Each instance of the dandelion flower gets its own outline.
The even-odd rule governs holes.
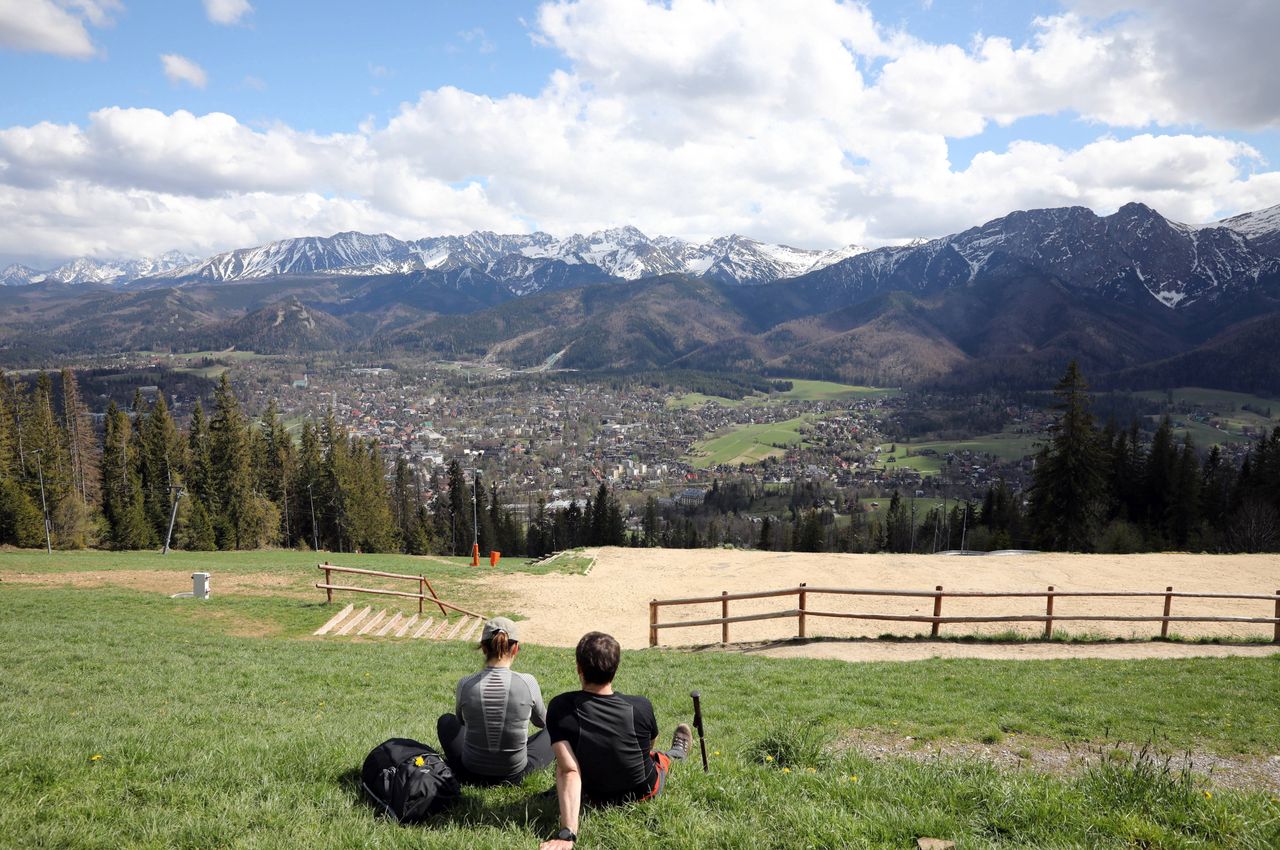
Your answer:
[[[785,767],[781,768],[783,773],[790,773],[791,771],[789,767]]]
[[[96,762],[102,759],[102,754],[94,754],[88,759],[92,762]]]
[[[1203,792],[1205,799],[1208,800],[1212,799],[1212,793],[1207,790]]]
[[[768,762],[773,762],[774,760],[773,756],[771,755],[766,754],[765,757],[765,761]]]
[[[854,775],[850,775],[848,778],[850,782],[857,783],[859,780],[858,776]]]
[[[414,760],[414,764],[419,767],[425,766],[425,761],[423,756],[419,755]]]
[[[713,752],[713,755],[718,756],[722,755],[721,754],[721,751],[717,750]]]
[[[816,768],[812,767],[809,767],[805,770],[809,773],[816,773]]]

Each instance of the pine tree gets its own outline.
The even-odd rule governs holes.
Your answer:
[[[297,495],[298,537],[301,543],[313,547],[324,537],[322,522],[325,515],[321,509],[323,503],[317,504],[316,495],[323,496],[322,475],[324,460],[319,436],[314,424],[307,420],[302,426],[298,456],[298,481],[294,488]]]
[[[393,475],[391,500],[393,516],[406,551],[412,551],[412,545],[417,539],[418,508],[415,490],[415,477],[404,454],[397,453]]]
[[[118,549],[136,549],[149,548],[155,544],[151,529],[146,520],[140,476],[138,472],[131,424],[128,415],[111,401],[106,414],[102,463],[102,497],[104,514],[108,524],[111,543]]]
[[[14,419],[14,404],[12,399],[9,381],[3,370],[0,370],[0,481],[16,479],[20,474],[16,441],[16,427]]]
[[[885,516],[882,548],[890,552],[902,553],[910,551],[911,544],[912,522],[906,506],[904,504],[898,491],[895,490],[891,497],[890,504]],[[803,527],[801,538],[803,543]],[[798,549],[801,543],[797,543]]]
[[[183,483],[181,471],[184,459],[184,446],[176,425],[169,412],[163,394],[159,394],[148,414],[138,416],[137,427],[140,474],[144,497],[144,506],[147,519],[157,538],[162,539],[166,535],[176,491]]]
[[[295,472],[295,462],[293,445],[279,417],[276,401],[272,399],[262,417],[253,444],[254,450],[257,491],[271,501],[282,519],[278,533],[287,545],[293,543],[293,527],[296,523],[296,509],[291,505],[290,493]]]
[[[42,372],[39,376],[24,419],[26,423],[27,454],[35,459],[27,464],[27,487],[33,499],[47,508],[53,545],[61,547],[81,547],[85,545],[89,529],[87,508],[74,485],[66,435],[54,412],[52,381],[48,372]]]
[[[215,520],[215,530],[220,549],[250,548],[256,545],[261,520],[259,508],[254,498],[249,437],[247,426],[238,401],[224,372],[215,393],[215,408],[210,423],[210,456],[214,491],[219,511]]]
[[[642,521],[642,545],[646,547],[653,547],[658,545],[661,525],[656,499],[650,495],[646,500]]]
[[[473,540],[473,528],[471,491],[459,461],[455,459],[450,462],[448,469],[449,489],[448,503],[451,522],[452,554],[459,555],[470,553]]]
[[[96,504],[98,500],[99,453],[96,439],[87,408],[83,401],[75,374],[70,368],[64,368],[61,373],[61,381],[63,392],[63,422],[71,464],[73,486],[86,506]]]
[[[1171,518],[1178,463],[1178,452],[1174,440],[1171,419],[1165,415],[1156,431],[1142,473],[1142,487],[1145,515],[1141,517],[1154,540],[1162,545],[1172,542]]]
[[[766,515],[761,522],[761,526],[760,533],[757,545],[758,550],[766,551],[772,549],[773,540],[772,539],[772,525],[770,516]]]
[[[1100,526],[1106,493],[1102,453],[1089,405],[1084,379],[1074,359],[1053,392],[1059,401],[1053,406],[1060,413],[1050,442],[1038,454],[1030,493],[1032,526],[1043,549],[1090,552]]]
[[[1178,455],[1173,483],[1173,494],[1167,510],[1167,525],[1171,540],[1178,549],[1187,549],[1193,537],[1199,538],[1201,490],[1201,484],[1199,462],[1191,439],[1188,434]]]

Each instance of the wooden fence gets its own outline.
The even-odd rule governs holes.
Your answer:
[[[1270,624],[1274,626],[1273,642],[1280,643],[1280,589],[1274,595],[1201,592],[1175,592],[1171,586],[1162,591],[1060,591],[1051,586],[1045,591],[945,591],[941,585],[932,590],[896,590],[811,587],[802,584],[795,588],[732,594],[725,592],[718,596],[650,601],[649,646],[658,646],[659,630],[721,625],[721,644],[729,643],[729,624],[795,617],[798,621],[797,638],[807,638],[807,620],[812,617],[856,620],[930,623],[932,637],[939,637],[940,625],[971,623],[1044,623],[1044,638],[1051,639],[1055,622],[1074,621],[1127,623],[1160,622],[1160,638],[1168,638],[1169,623],[1190,622]],[[933,615],[823,611],[810,608],[810,597],[815,595],[932,598]],[[1138,616],[1111,614],[1054,614],[1054,600],[1064,598],[1159,598],[1164,601],[1161,615]],[[1006,615],[942,616],[944,598],[1041,598],[1045,600],[1044,613]],[[1258,600],[1274,602],[1274,616],[1172,615],[1172,601],[1176,599]],[[798,597],[798,607],[779,611],[735,616],[729,615],[729,603],[733,601],[791,596]],[[688,621],[658,622],[660,607],[717,603],[721,606],[721,617]]]
[[[443,615],[447,618],[449,609],[457,612],[484,620],[486,616],[460,607],[439,599],[426,576],[413,576],[380,571],[336,566],[326,562],[316,566],[325,573],[324,583],[316,583],[315,588],[326,590],[326,603],[332,603],[334,591],[340,591],[413,598],[418,600],[418,613],[422,615],[424,604],[428,600],[439,607]],[[332,576],[334,572],[344,574],[353,574],[407,580],[418,584],[418,593],[393,590],[368,588],[346,585],[332,584]]]

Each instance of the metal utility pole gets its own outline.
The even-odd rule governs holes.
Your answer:
[[[42,472],[42,457],[43,449],[37,449],[29,453],[37,457],[38,468],[45,536],[47,553],[52,555],[50,529],[51,525],[48,511]]]
[[[319,551],[317,529],[314,508],[314,498],[312,490],[312,484],[308,482],[307,487],[309,495],[313,537],[313,551]]]
[[[183,487],[179,485],[170,485],[169,489],[174,492],[170,523],[169,523],[162,555],[167,555],[170,550],[170,546],[172,534],[176,520],[176,516],[180,499],[184,495],[185,491]]]
[[[477,501],[477,489],[479,485],[480,472],[474,470],[473,485],[473,546],[478,547],[478,524]]]

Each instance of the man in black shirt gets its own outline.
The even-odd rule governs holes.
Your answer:
[[[620,661],[620,646],[614,638],[601,632],[589,632],[578,643],[576,653],[577,669],[583,689],[554,697],[547,709],[547,727],[556,761],[556,787],[559,804],[561,829],[555,838],[542,843],[540,850],[570,850],[575,842],[581,803],[612,804],[649,799],[662,792],[672,761],[685,758],[693,738],[688,724],[678,724],[668,753],[654,752],[658,728],[652,705],[645,697],[620,694],[613,690],[612,683]]]

